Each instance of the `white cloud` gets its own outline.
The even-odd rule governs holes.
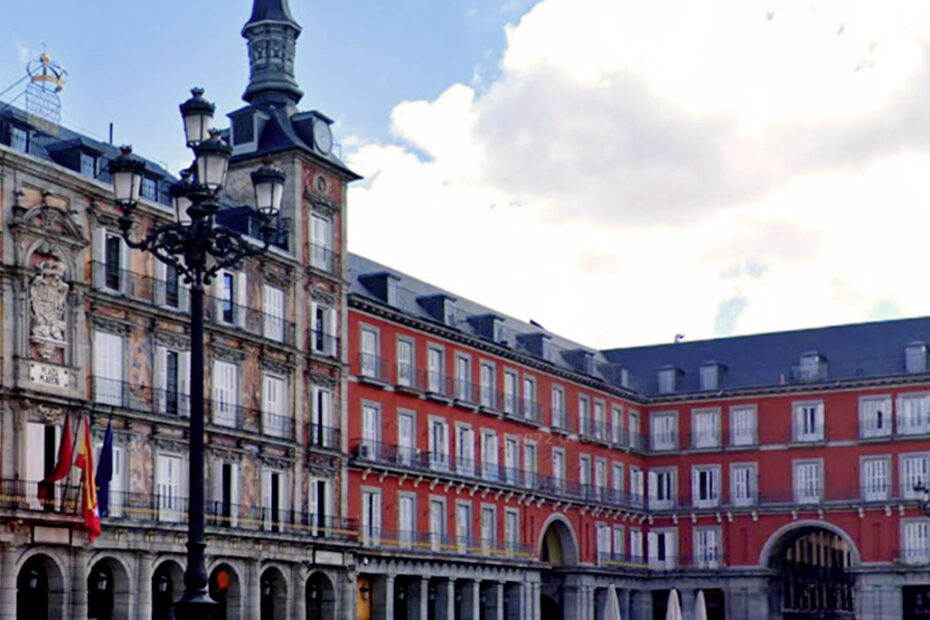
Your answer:
[[[922,263],[923,237],[930,224],[930,189],[923,181],[930,166],[930,124],[924,118],[930,96],[927,41],[930,6],[920,1],[881,3],[837,1],[802,5],[726,0],[703,3],[669,0],[644,3],[610,0],[542,0],[509,31],[500,78],[479,93],[456,83],[434,101],[403,102],[390,119],[399,144],[360,143],[348,162],[370,181],[350,191],[350,248],[467,297],[597,347],[669,341],[680,331],[692,339],[712,336],[715,328],[740,333],[863,320],[896,312],[919,313],[930,307],[930,289],[915,286],[911,269]]]

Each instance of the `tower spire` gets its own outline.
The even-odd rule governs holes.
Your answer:
[[[250,67],[250,82],[242,98],[256,106],[272,105],[295,106],[304,95],[297,85],[295,74],[295,55],[296,41],[301,31],[299,24],[294,20],[286,0],[254,0],[252,14],[242,31],[242,36],[248,40]]]

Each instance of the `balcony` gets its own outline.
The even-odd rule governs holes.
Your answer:
[[[356,371],[359,381],[384,387],[390,384],[390,366],[388,360],[379,356],[370,353],[360,352],[358,355],[358,359]]]
[[[303,512],[208,500],[205,507],[207,527],[240,532],[268,532],[304,538],[321,538],[340,541],[353,541],[357,539],[357,523],[352,520]],[[157,523],[167,525],[185,525],[187,521],[188,498],[177,495],[164,495],[122,492],[110,492],[111,512],[104,517],[104,522],[125,522],[143,525]]]
[[[310,330],[308,339],[310,352],[315,355],[330,358],[338,358],[340,354],[340,339],[336,336],[330,334],[320,330]]]
[[[721,449],[720,434],[716,429],[711,431],[692,431],[690,439],[690,448],[699,450],[712,449]]]
[[[172,418],[186,418],[189,414],[189,395],[175,390],[164,390],[138,384],[91,376],[91,392],[94,406],[98,408],[118,408],[139,413],[160,415]],[[215,427],[226,428],[249,432],[256,432],[266,436],[293,441],[295,430],[293,417],[259,410],[225,402],[205,399],[204,403],[206,423]]]
[[[551,428],[555,431],[568,434],[571,434],[575,432],[574,424],[572,420],[565,410],[553,408],[550,416],[551,424]]]
[[[16,479],[1,479],[0,484],[0,509],[11,511],[24,511],[47,515],[50,520],[63,519],[69,520],[80,512],[81,484],[68,484],[61,482],[47,486],[48,493],[43,500],[39,498],[39,482]]]
[[[340,429],[332,427],[311,423],[309,431],[309,440],[308,445],[313,448],[335,451],[341,451],[341,436]]]
[[[91,269],[94,288],[105,294],[159,307],[172,312],[187,313],[189,304],[189,292],[184,285],[113,267],[105,263],[91,262]],[[245,333],[265,340],[290,346],[295,346],[296,325],[279,316],[266,313],[254,308],[233,303],[224,299],[208,296],[205,305],[205,320],[211,324],[241,330]]]
[[[475,537],[392,529],[362,525],[359,540],[364,547],[386,550],[396,550],[400,549],[429,554],[480,556],[502,559],[528,560],[536,558],[536,550],[533,545],[512,541],[501,541],[494,539],[483,539]]]
[[[314,243],[310,243],[310,263],[312,268],[328,273],[334,273],[335,267],[335,254],[329,247]]]

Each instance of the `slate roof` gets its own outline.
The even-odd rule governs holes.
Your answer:
[[[397,277],[396,309],[417,320],[437,322],[418,299],[439,295],[453,297],[454,317],[451,327],[470,337],[482,338],[472,318],[495,313],[502,317],[504,329],[502,340],[515,352],[539,358],[527,345],[526,335],[545,333],[552,338],[552,364],[558,368],[589,375],[592,379],[620,386],[621,368],[629,372],[626,387],[646,396],[658,396],[657,370],[670,366],[680,370],[677,394],[700,392],[699,369],[706,362],[716,362],[722,369],[720,389],[731,390],[811,383],[830,383],[842,380],[888,377],[906,375],[905,349],[909,344],[930,342],[930,317],[863,323],[705,340],[612,349],[599,351],[546,331],[536,324],[501,315],[492,309],[358,255],[348,254],[349,294],[384,305],[383,295],[360,281],[360,276],[382,273]],[[805,378],[798,368],[803,354],[815,354],[826,364],[823,375],[815,379]],[[590,373],[580,369],[576,353],[579,349],[592,353],[595,363]]]
[[[120,149],[115,145],[99,141],[59,125],[57,135],[48,133],[40,127],[35,127],[30,121],[26,112],[16,107],[0,104],[0,143],[10,147],[11,139],[11,125],[29,129],[28,153],[41,159],[59,164],[80,173],[80,157],[76,154],[82,151],[98,157],[96,180],[106,183],[111,183],[112,179],[108,171],[108,162],[120,155]],[[153,161],[142,158],[146,167],[146,176],[156,181],[158,189],[158,203],[171,204],[167,189],[177,180],[163,166]]]

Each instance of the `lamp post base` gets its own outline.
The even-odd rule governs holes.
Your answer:
[[[173,611],[175,620],[219,620],[218,616],[220,608],[219,604],[211,599],[205,591],[191,594],[186,593],[174,605]]]

